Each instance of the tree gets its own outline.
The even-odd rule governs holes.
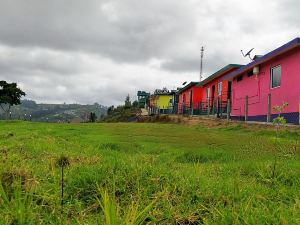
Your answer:
[[[132,103],[132,107],[137,108],[139,107],[139,102],[137,101],[135,101]]]
[[[114,111],[114,106],[113,105],[109,107],[108,106],[107,113],[108,115],[112,115]]]
[[[21,97],[27,95],[19,88],[18,88],[16,83],[8,83],[5,81],[0,81],[0,106],[3,111],[7,114],[7,118],[8,118],[10,110],[13,105],[17,105],[21,104]]]
[[[129,93],[126,97],[125,102],[125,108],[130,108],[131,107],[131,103]]]
[[[95,123],[94,122],[96,121],[97,117],[95,113],[93,112],[91,112],[89,118],[89,122]]]

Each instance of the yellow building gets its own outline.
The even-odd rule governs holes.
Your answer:
[[[156,97],[155,100],[155,104],[157,108],[162,109],[167,109],[171,107],[172,105],[172,101],[173,95],[170,93],[166,94],[159,94],[154,97]]]

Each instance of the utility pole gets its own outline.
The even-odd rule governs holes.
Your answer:
[[[202,81],[203,69],[203,60],[204,52],[204,48],[202,45],[201,50],[200,65],[200,83]]]

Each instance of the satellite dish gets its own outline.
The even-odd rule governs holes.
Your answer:
[[[184,85],[188,82],[186,81],[181,84]]]
[[[250,50],[245,54],[244,54],[242,49],[241,51],[243,56],[246,57],[248,56],[252,62],[253,60],[253,58],[251,58],[251,52],[255,49],[253,48]]]

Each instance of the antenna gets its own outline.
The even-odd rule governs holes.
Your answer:
[[[248,56],[252,62],[253,60],[253,58],[251,58],[251,52],[255,49],[253,48],[250,50],[245,54],[244,54],[242,49],[241,52],[243,56],[243,57],[247,57]]]
[[[204,46],[202,46],[200,52],[201,50],[200,64],[200,82],[202,79],[202,77],[203,73],[202,75],[203,71],[203,62],[204,50]]]

